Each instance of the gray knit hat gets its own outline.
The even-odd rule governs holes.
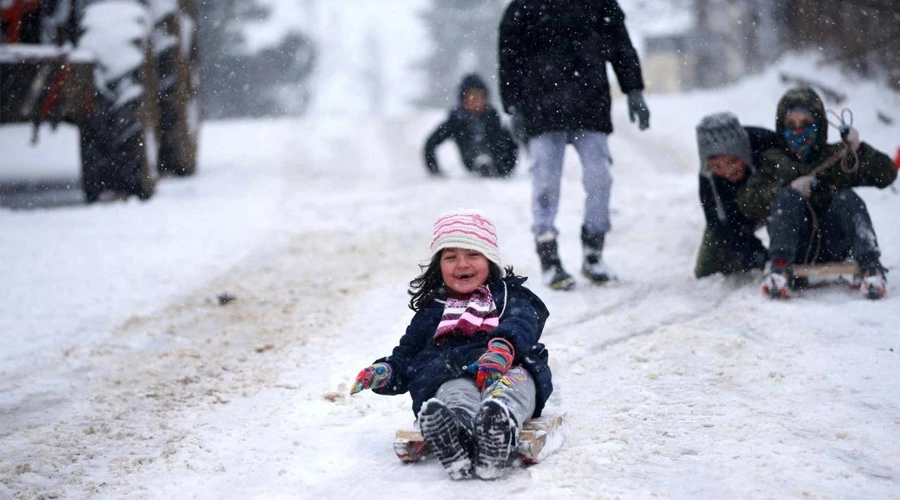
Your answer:
[[[706,164],[709,158],[725,154],[732,154],[740,157],[752,170],[754,166],[751,155],[749,137],[746,131],[741,125],[737,117],[729,112],[721,112],[704,117],[696,128],[697,140],[702,174],[708,176],[712,175]]]

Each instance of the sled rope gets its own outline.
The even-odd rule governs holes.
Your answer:
[[[809,265],[817,260],[820,252],[821,244],[821,233],[820,235],[818,220],[814,210],[809,200],[807,198],[806,203],[811,218],[812,226],[811,234],[804,259],[804,264]],[[810,259],[810,254],[812,251],[814,241],[815,243],[815,251],[812,256]]]
[[[841,161],[841,167],[843,172],[851,174],[857,171],[859,167],[858,152],[852,151],[849,144],[845,143],[839,152],[828,159],[812,171],[812,176],[829,167],[839,160]],[[836,120],[832,121],[829,117],[828,123],[834,127],[840,129],[846,126],[852,126],[853,122],[853,112],[848,108],[843,108],[839,114],[833,110],[828,110],[828,114]],[[852,165],[849,159],[852,156],[853,160]]]
[[[858,153],[852,150],[849,144],[845,143],[840,150],[810,172],[813,177],[839,161],[843,172],[849,174],[856,172],[859,167]],[[812,223],[812,231],[803,264],[811,264],[818,259],[821,248],[821,234],[819,230],[818,218],[808,198],[806,202]],[[829,124],[839,129],[845,126],[852,126],[853,120],[852,111],[848,108],[843,108],[839,114],[833,110],[828,110],[828,114],[835,120],[828,119]],[[851,156],[853,161],[848,161]],[[815,245],[815,252],[812,251]],[[812,252],[812,258],[809,257]]]

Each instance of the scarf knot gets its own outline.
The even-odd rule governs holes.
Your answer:
[[[475,289],[470,295],[461,297],[455,296],[448,297],[445,303],[444,311],[434,337],[435,342],[450,336],[472,337],[478,333],[488,333],[499,324],[499,315],[494,300],[487,286],[483,285]]]

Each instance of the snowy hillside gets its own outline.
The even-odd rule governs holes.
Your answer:
[[[362,114],[375,107],[390,115],[408,111],[411,103],[419,94],[422,83],[421,75],[412,70],[411,65],[431,49],[417,13],[428,4],[428,0],[379,0],[375,2],[367,0],[306,0],[300,1],[263,0],[259,2],[272,7],[272,16],[260,26],[250,25],[246,31],[248,45],[252,49],[270,44],[295,28],[307,34],[318,44],[317,68],[313,76],[313,98],[310,113],[329,116]],[[381,89],[381,96],[371,96],[372,87]],[[373,107],[371,100],[381,101]]]

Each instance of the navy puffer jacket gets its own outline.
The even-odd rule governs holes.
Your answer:
[[[487,342],[492,338],[501,337],[509,341],[515,348],[515,358],[513,364],[522,366],[529,372],[536,384],[537,394],[534,417],[540,416],[547,399],[552,392],[552,378],[548,362],[548,352],[539,340],[549,312],[541,300],[532,292],[523,286],[525,277],[511,277],[493,282],[488,287],[501,314],[498,325],[491,332],[470,337],[451,337],[437,345],[433,339],[444,310],[444,302],[436,299],[416,313],[402,338],[390,356],[376,360],[391,364],[393,376],[390,385],[373,391],[383,395],[402,394],[409,391],[413,401],[413,412],[417,415],[423,403],[435,395],[438,388],[445,382],[452,379],[473,376],[465,370],[466,366],[476,362],[486,350]]]

